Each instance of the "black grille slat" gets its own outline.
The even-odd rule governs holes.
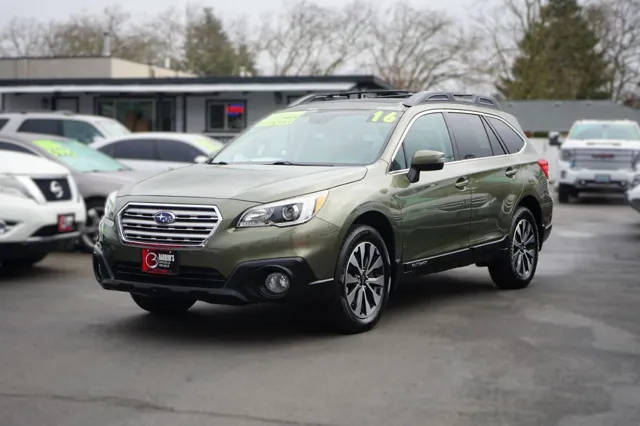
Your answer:
[[[221,219],[219,212],[215,206],[171,205],[136,203],[131,203],[126,206],[120,214],[119,220],[123,239],[127,242],[157,244],[166,244],[178,246],[198,246],[203,245],[217,227]],[[166,224],[158,223],[154,220],[154,215],[159,212],[171,212],[175,218],[174,222]]]
[[[121,280],[147,283],[151,284],[177,286],[181,286],[205,288],[219,288],[223,286],[226,280],[224,276],[218,271],[212,268],[208,268],[185,266],[181,266],[177,275],[166,276],[155,274],[142,273],[140,264],[131,262],[120,262],[115,264],[114,273],[116,279]]]

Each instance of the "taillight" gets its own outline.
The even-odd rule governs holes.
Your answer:
[[[537,163],[543,172],[546,178],[549,179],[549,164],[547,160],[545,159],[539,159]]]

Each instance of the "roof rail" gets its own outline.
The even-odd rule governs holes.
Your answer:
[[[481,95],[465,94],[458,94],[451,92],[422,91],[414,94],[404,101],[403,104],[408,107],[414,106],[429,102],[447,102],[470,103],[492,108],[501,109],[500,105],[493,97]]]
[[[404,90],[391,90],[386,89],[382,90],[354,91],[323,93],[316,93],[310,94],[290,103],[288,107],[293,107],[313,102],[346,99],[382,98],[405,98],[410,96],[415,92]]]
[[[46,114],[69,115],[73,115],[78,114],[72,111],[68,110],[18,110],[14,111],[6,110],[0,110],[0,113],[5,114]]]

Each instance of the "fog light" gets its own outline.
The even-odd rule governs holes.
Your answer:
[[[288,290],[290,286],[290,280],[288,276],[284,273],[280,272],[273,272],[268,275],[265,280],[265,285],[266,289],[273,293],[278,295],[282,294]]]

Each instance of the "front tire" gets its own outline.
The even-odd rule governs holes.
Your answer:
[[[176,298],[154,297],[147,296],[131,293],[131,296],[135,303],[141,308],[153,314],[168,315],[173,315],[183,313],[190,309],[194,305],[195,301],[194,299],[186,298]]]
[[[333,314],[337,326],[342,332],[351,334],[363,332],[371,329],[379,321],[388,299],[392,273],[388,250],[382,237],[374,228],[364,225],[357,225],[348,234],[341,250],[336,267],[337,275]]]
[[[521,289],[527,287],[535,275],[539,256],[539,233],[535,218],[529,209],[522,207],[516,211],[513,217],[512,225],[508,239],[508,249],[501,252],[497,260],[489,266],[489,272],[496,286],[500,289]]]

